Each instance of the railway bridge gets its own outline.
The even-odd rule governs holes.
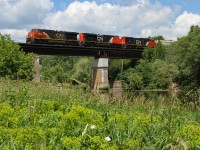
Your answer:
[[[93,70],[92,77],[92,86],[93,90],[97,91],[101,88],[105,87],[109,85],[108,76],[108,59],[136,59],[136,60],[141,58],[144,47],[140,47],[132,49],[111,48],[93,47],[84,47],[74,46],[58,45],[40,44],[36,44],[18,43],[22,50],[26,53],[33,53],[39,55],[52,55],[73,56],[90,56],[94,57],[94,59],[92,65]],[[39,56],[38,58],[35,62],[36,74],[36,80],[40,80],[39,69]]]

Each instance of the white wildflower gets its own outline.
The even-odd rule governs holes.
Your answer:
[[[111,138],[109,137],[105,137],[106,142],[107,141],[111,141]]]
[[[95,129],[98,128],[94,125],[91,125],[90,128],[91,129]]]
[[[84,131],[82,132],[82,136],[86,133],[88,125],[88,123],[85,127]]]

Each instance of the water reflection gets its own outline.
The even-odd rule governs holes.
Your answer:
[[[168,99],[172,97],[171,93],[168,91],[152,91],[154,90],[150,91],[151,90],[145,91],[129,91],[128,90],[124,91],[124,94],[123,94],[125,98],[131,99],[133,100],[140,97],[144,97],[146,99],[161,99],[165,98],[163,99]]]
[[[161,90],[152,90],[140,91],[136,91],[124,90],[123,95],[123,97],[126,99],[130,99],[128,100],[133,101],[137,99],[142,98],[145,100],[157,100],[168,101],[176,99],[178,99],[182,102],[185,103],[192,102],[196,104],[200,105],[200,91],[196,90],[186,91],[179,91]]]

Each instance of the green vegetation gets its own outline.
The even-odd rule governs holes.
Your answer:
[[[182,86],[186,86],[192,88],[200,87],[200,42],[199,44],[200,36],[200,27],[196,26],[192,26],[187,36],[181,38],[175,43],[169,47],[168,56],[167,61],[170,61],[176,64],[179,68],[180,72],[177,78],[177,83]]]
[[[11,40],[9,35],[1,35],[0,33],[0,76],[3,77],[14,79],[23,79],[28,80],[32,79],[33,73],[33,66],[34,58],[32,54],[26,54],[19,50],[19,45]]]
[[[82,57],[76,57],[52,56],[43,56],[41,57],[42,65],[41,72],[42,76],[42,80],[44,81],[64,83],[70,83],[72,82],[71,78],[73,78],[77,80],[88,84],[92,82],[91,81],[92,69],[91,68],[92,58]]]
[[[200,47],[199,43],[200,37],[199,38],[200,27],[196,26],[192,26],[188,35],[179,39],[175,42],[169,46],[163,46],[160,41],[157,44],[156,48],[146,48],[143,53],[143,58],[138,61],[130,60],[109,60],[109,80],[111,83],[116,80],[124,80],[126,84],[126,89],[134,90],[157,89],[169,89],[174,83],[178,85],[178,87],[182,89],[186,89],[187,91],[197,89],[200,87],[200,83],[199,78],[200,70],[199,66],[200,62],[200,57],[199,53]],[[92,58],[66,57],[58,57],[42,56],[42,60],[44,60],[42,66],[42,76],[44,81],[59,82],[66,82],[70,83],[71,82],[70,78],[74,78],[80,81],[88,84],[91,83],[91,66]],[[161,36],[155,36],[154,39],[159,40],[162,40],[165,39]]]
[[[166,62],[165,59],[166,53],[166,49],[159,41],[156,48],[146,48],[143,53],[143,59],[139,60],[137,65],[133,68],[130,68],[125,71],[119,75],[119,79],[122,79],[127,82],[127,88],[130,89],[158,89],[156,88],[163,89],[167,89],[172,82],[178,74],[179,72],[178,68],[175,64]]]
[[[200,56],[199,52],[200,48],[199,42],[200,38],[200,26],[192,26],[188,35],[181,38],[176,42],[169,46],[163,46],[160,41],[155,48],[146,48],[143,53],[143,58],[138,61],[130,60],[109,60],[109,80],[111,83],[116,80],[124,80],[126,84],[126,88],[131,90],[160,89],[167,89],[175,83],[180,88],[188,91],[193,90],[198,90],[200,86]],[[89,85],[91,82],[91,64],[93,58],[81,57],[42,56],[42,62],[41,73],[42,81],[54,83],[58,82],[61,83],[69,83],[74,82],[70,79],[74,79]],[[28,80],[32,79],[33,71],[32,67],[33,63],[33,56],[29,54],[27,55],[20,51],[18,45],[12,41],[8,35],[0,35],[0,53],[2,57],[0,59],[0,76],[13,79],[24,79]],[[157,40],[164,40],[163,36],[160,35],[153,38]]]
[[[118,74],[117,78],[126,81],[127,85],[126,85],[128,89],[167,89],[174,83],[178,84],[179,88],[189,91],[190,90],[197,90],[200,86],[200,46],[199,42],[200,38],[200,27],[196,26],[192,26],[188,35],[179,39],[175,42],[169,46],[163,46],[159,41],[156,48],[146,48],[143,53],[143,58],[138,61],[137,65],[126,70],[122,74]],[[158,36],[154,38],[159,40],[164,38],[162,36]]]
[[[128,96],[120,100],[114,100],[110,98],[108,104],[102,104],[101,96],[90,92],[84,93],[80,87],[75,87],[70,84],[73,81],[79,82],[84,87],[91,82],[91,58],[65,57],[57,57],[43,56],[42,75],[43,81],[49,81],[40,83],[27,82],[17,79],[32,80],[34,57],[30,54],[27,55],[20,51],[18,45],[12,41],[8,35],[0,35],[0,131],[0,148],[5,150],[31,149],[37,150],[54,149],[75,149],[99,149],[118,150],[131,149],[152,150],[156,149],[161,150],[175,149],[196,150],[200,149],[200,115],[199,111],[200,89],[200,64],[200,46],[199,42],[200,38],[200,27],[196,26],[192,26],[190,31],[187,36],[181,38],[171,46],[165,47],[159,42],[156,48],[146,48],[143,54],[143,58],[137,62],[129,60],[110,60],[109,76],[110,80],[121,79],[126,82],[126,88],[131,90],[136,89],[168,89],[172,84],[177,83],[180,88],[186,90],[186,94],[179,98],[174,94],[170,97],[145,98],[143,94],[137,97],[132,97]],[[109,86],[101,90],[105,97],[104,90],[108,90]],[[157,39],[163,39],[162,35],[154,38]]]
[[[51,84],[15,81],[0,79],[0,149],[33,149],[37,150],[52,149],[108,149],[112,150],[119,149],[139,149],[143,150],[166,149],[187,149],[196,150],[200,148],[200,117],[199,108],[192,105],[192,103],[187,105],[182,105],[179,99],[175,98],[165,99],[154,99],[150,100],[143,97],[139,97],[127,100],[123,99],[119,101],[113,101],[111,98],[109,103],[105,104],[101,104],[98,96],[91,93],[84,94],[81,90],[67,85],[60,86]]]

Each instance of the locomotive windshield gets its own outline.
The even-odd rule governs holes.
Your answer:
[[[38,29],[32,29],[31,32],[38,32]]]

